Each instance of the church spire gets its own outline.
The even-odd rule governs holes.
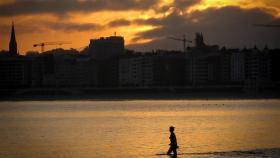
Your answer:
[[[12,22],[12,27],[10,39],[9,48],[9,53],[13,55],[17,55],[17,44],[16,39],[14,26],[14,22]]]

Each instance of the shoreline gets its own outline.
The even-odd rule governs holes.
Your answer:
[[[261,93],[251,94],[234,92],[232,93],[228,92],[210,93],[211,92],[191,93],[170,93],[164,92],[166,93],[115,93],[99,94],[95,94],[63,95],[20,95],[0,96],[0,102],[5,101],[64,101],[68,100],[73,101],[85,100],[94,101],[114,101],[135,100],[252,100],[275,99],[280,99],[280,95],[276,93]]]

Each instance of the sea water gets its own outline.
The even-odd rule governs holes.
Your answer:
[[[178,152],[178,157],[211,158],[219,158],[232,157],[239,158],[268,157],[273,158],[280,157],[280,100],[123,100],[101,101],[88,101],[18,101],[0,102],[0,158],[93,158],[97,157],[102,158],[131,158],[168,157],[163,155],[169,149],[169,126],[175,126],[175,131],[179,147]]]

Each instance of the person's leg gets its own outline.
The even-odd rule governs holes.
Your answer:
[[[170,146],[169,151],[168,149],[167,155],[170,155],[173,149],[172,150],[172,146]]]
[[[174,155],[177,155],[177,147],[173,147],[173,151]]]
[[[177,147],[175,146],[171,146],[173,147],[170,147],[173,152],[174,155],[177,155]],[[171,153],[171,152],[170,151],[170,153]]]

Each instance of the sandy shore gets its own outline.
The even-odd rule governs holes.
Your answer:
[[[103,93],[83,94],[42,94],[35,94],[29,95],[31,94],[23,95],[5,95],[0,97],[0,101],[18,101],[29,100],[33,101],[52,100],[222,100],[243,99],[280,99],[280,94],[274,92],[258,93],[252,93],[230,92],[201,92],[185,93],[165,92],[135,93],[121,93],[107,92],[109,93],[101,92]]]

